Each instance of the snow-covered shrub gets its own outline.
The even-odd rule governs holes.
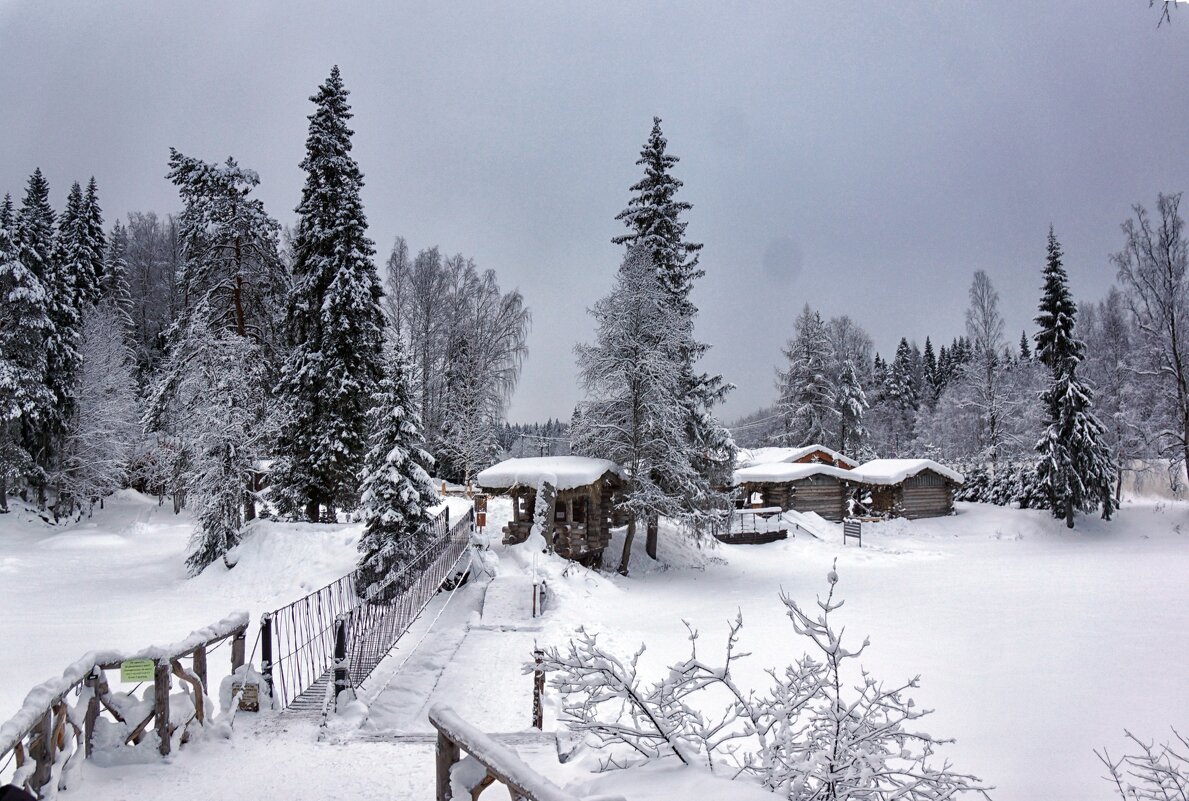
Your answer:
[[[810,652],[780,671],[770,671],[773,685],[765,694],[738,686],[731,669],[746,654],[737,651],[742,623],[741,615],[731,625],[722,664],[704,662],[697,653],[697,632],[690,629],[690,658],[670,666],[662,679],[646,685],[636,670],[644,646],[626,661],[600,647],[596,636],[581,628],[564,650],[548,649],[543,662],[552,686],[564,697],[560,720],[607,754],[600,764],[605,769],[668,757],[750,778],[780,796],[797,801],[855,799],[924,801],[973,794],[987,795],[978,778],[952,770],[948,762],[937,763],[934,750],[946,741],[915,729],[914,723],[931,712],[917,707],[907,693],[920,685],[918,678],[889,686],[859,668],[859,683],[852,685],[852,667],[869,643],[849,651],[830,618],[844,603],[834,598],[838,573],[830,570],[828,596],[817,600],[818,611],[812,615],[786,594],[781,597],[796,634],[808,641]],[[726,699],[726,707],[716,714],[707,711],[707,700]]]
[[[1126,732],[1126,736],[1138,751],[1112,760],[1107,751],[1095,752],[1108,771],[1107,779],[1113,783],[1120,799],[1124,801],[1166,801],[1189,798],[1189,740],[1174,729],[1172,741],[1157,745],[1154,741],[1145,742],[1130,732]]]

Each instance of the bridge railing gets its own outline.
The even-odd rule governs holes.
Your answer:
[[[188,742],[191,724],[204,725],[209,717],[208,654],[221,643],[230,642],[230,659],[232,675],[245,663],[245,636],[248,623],[248,613],[237,613],[215,624],[191,633],[185,640],[163,647],[151,647],[130,654],[116,651],[90,652],[67,668],[61,676],[42,683],[30,692],[17,715],[0,726],[0,784],[8,765],[16,763],[9,781],[40,798],[52,786],[61,789],[73,782],[74,771],[80,761],[92,756],[95,727],[103,714],[125,726],[124,745],[139,744],[154,730],[158,738],[158,753],[169,755],[176,734],[179,746]],[[144,683],[153,682],[153,702],[138,702],[129,694],[111,692],[105,671],[118,670],[132,661],[137,669],[146,670]],[[192,706],[186,719],[171,720],[169,695],[173,676],[184,685]]]
[[[261,618],[261,671],[272,690],[275,708],[285,709],[332,670],[336,668],[335,684],[340,688],[350,685],[356,687],[367,677],[399,637],[404,634],[453,569],[468,545],[474,519],[473,509],[452,524],[446,508],[431,522],[430,545],[402,570],[386,578],[384,586],[399,585],[399,592],[379,594],[379,600],[358,597],[357,570]]]

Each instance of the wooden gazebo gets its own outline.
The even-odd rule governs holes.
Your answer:
[[[544,534],[548,545],[561,556],[588,564],[601,563],[603,549],[610,544],[610,530],[614,523],[614,508],[625,474],[621,468],[607,460],[570,456],[508,459],[479,473],[476,481],[485,492],[508,495],[512,502],[512,520],[504,527],[504,543],[511,544],[524,542],[531,532],[539,488],[543,492],[550,526]]]

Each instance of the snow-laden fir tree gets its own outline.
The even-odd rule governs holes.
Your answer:
[[[45,383],[45,343],[50,327],[44,288],[40,280],[18,257],[18,246],[15,235],[16,218],[11,197],[6,195],[0,209],[0,512],[7,512],[7,489],[33,472],[33,456],[28,449],[24,429],[35,428],[39,417],[53,402]]]
[[[55,256],[54,212],[49,204],[49,185],[38,168],[30,178],[16,221],[18,259],[40,282],[44,289],[45,312],[50,323],[43,344],[46,354],[45,371],[42,380],[49,391],[48,402],[38,415],[28,417],[25,430],[26,446],[34,458],[36,468],[30,479],[37,489],[39,504],[44,504],[48,471],[54,467],[68,421],[74,409],[74,384],[78,367],[79,321],[72,282]]]
[[[864,423],[864,415],[868,407],[868,403],[854,363],[848,359],[844,363],[835,394],[835,404],[838,411],[838,431],[837,442],[842,453],[857,456],[865,451],[867,433]]]
[[[785,370],[777,370],[778,408],[783,420],[783,430],[780,435],[780,442],[793,447],[834,442],[838,429],[839,408],[836,404],[834,380],[830,374],[830,344],[825,325],[820,315],[806,304],[795,323],[794,334],[783,350],[787,363]]]
[[[59,231],[56,244],[58,264],[72,288],[74,302],[80,315],[83,309],[98,302],[101,292],[106,242],[96,180],[92,177],[88,183],[85,193],[77,181],[72,185],[65,209],[59,220]]]
[[[355,506],[366,441],[366,415],[383,369],[384,318],[379,303],[382,292],[373,260],[374,247],[366,235],[366,222],[360,194],[364,179],[351,153],[350,105],[337,65],[312,99],[316,107],[310,121],[303,168],[306,174],[294,243],[293,286],[286,319],[289,352],[277,390],[291,407],[278,447],[279,462],[274,478],[274,490],[291,512],[303,508],[310,519],[333,518],[335,506]]]
[[[1036,359],[1050,370],[1051,378],[1043,399],[1047,415],[1047,428],[1036,446],[1040,459],[1037,470],[1042,490],[1055,517],[1065,519],[1067,527],[1074,528],[1074,511],[1089,512],[1101,506],[1103,518],[1109,519],[1114,506],[1112,491],[1115,477],[1115,466],[1109,449],[1104,442],[1105,430],[1094,414],[1092,390],[1077,376],[1077,369],[1084,357],[1084,345],[1075,337],[1076,307],[1069,293],[1060,246],[1051,228],[1048,238],[1044,285],[1037,318]]]
[[[939,378],[937,358],[930,338],[927,335],[923,357],[923,382],[920,388],[921,399],[929,409],[935,407],[939,394]]]
[[[713,411],[734,387],[720,377],[697,372],[695,365],[709,347],[694,339],[692,321],[698,310],[689,298],[694,282],[704,274],[698,266],[698,253],[703,246],[685,239],[686,222],[681,217],[693,206],[676,198],[683,183],[671,174],[679,159],[668,152],[659,117],[654,117],[652,130],[637,162],[645,171],[644,177],[630,188],[632,195],[627,207],[616,217],[628,227],[629,233],[613,238],[613,243],[642,246],[650,253],[662,285],[677,314],[688,321],[680,351],[682,358],[685,389],[681,397],[689,446],[695,468],[703,480],[697,495],[712,507],[726,505],[726,497],[710,491],[710,487],[727,485],[734,465],[736,447],[730,433],[716,418]],[[680,488],[670,486],[671,493]],[[650,540],[655,529],[650,527]]]
[[[399,340],[392,343],[386,362],[386,368],[369,415],[370,443],[361,490],[360,505],[363,533],[358,546],[361,555],[356,590],[363,599],[386,598],[406,588],[416,576],[402,572],[427,545],[428,525],[432,518],[429,508],[440,501],[425,467],[432,464],[432,458],[423,448],[423,438],[417,408],[417,396],[412,381],[413,369]]]
[[[124,486],[129,460],[140,433],[141,414],[137,385],[133,374],[134,362],[121,312],[112,301],[105,300],[95,305],[87,305],[82,312],[81,362],[78,377],[76,410],[70,421],[57,481],[59,488],[59,512],[67,515],[80,510],[89,513],[94,504]]]
[[[685,387],[682,347],[689,335],[690,319],[678,312],[661,282],[649,250],[642,246],[629,246],[612,291],[590,309],[596,323],[596,343],[575,348],[585,400],[578,405],[571,427],[571,443],[574,454],[609,459],[627,470],[628,476],[622,506],[629,520],[619,572],[626,574],[637,521],[659,515],[682,520],[704,504],[705,482],[695,468],[687,438],[685,408],[680,401]]]
[[[132,317],[133,305],[128,275],[127,251],[128,245],[128,234],[127,229],[118,219],[112,229],[104,259],[103,276],[100,291],[100,300],[111,304],[114,313],[118,315],[130,344],[135,341],[135,324]]]

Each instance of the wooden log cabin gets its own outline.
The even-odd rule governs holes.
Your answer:
[[[610,461],[583,457],[567,456],[509,459],[480,472],[476,479],[483,491],[493,494],[508,494],[512,503],[512,519],[504,528],[504,542],[509,545],[524,542],[530,534],[539,487],[543,489],[552,525],[545,537],[550,547],[560,555],[590,565],[600,564],[604,549],[610,544],[610,529],[616,524],[614,508],[625,477],[623,470]]]
[[[948,515],[954,513],[954,495],[957,487],[965,482],[962,475],[931,460],[925,459],[878,459],[863,464],[848,473],[846,482],[861,493],[870,493],[869,510],[875,514],[902,517],[913,519]]]
[[[825,464],[779,462],[772,464],[761,464],[737,469],[734,474],[735,485],[741,490],[741,501],[744,506],[777,507],[785,511],[813,512],[828,520],[839,521],[844,517],[849,489],[845,479],[850,471]]]

